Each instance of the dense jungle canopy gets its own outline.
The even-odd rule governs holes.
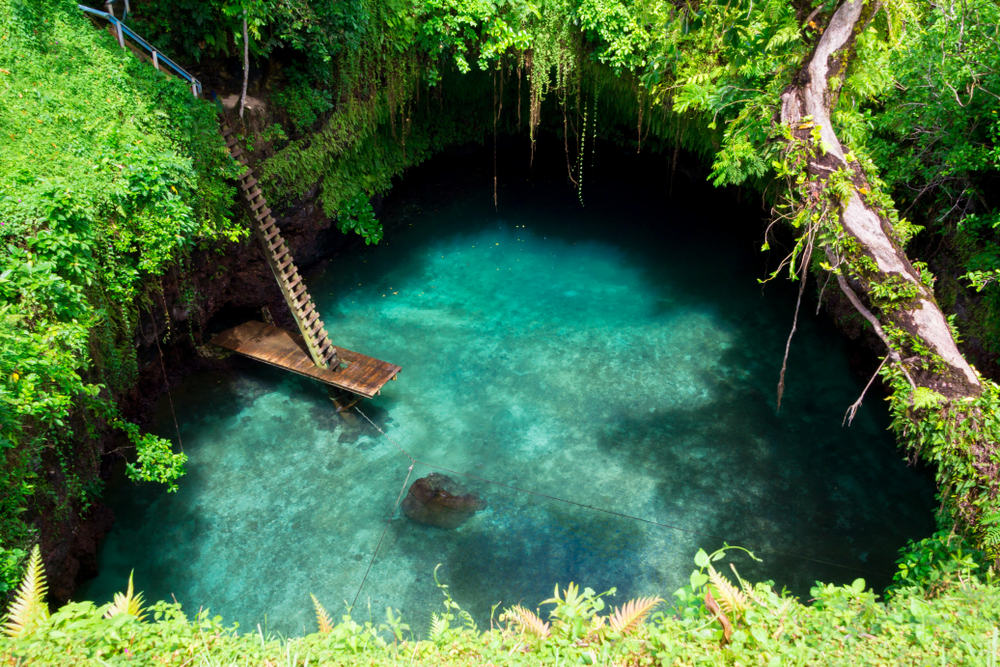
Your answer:
[[[268,197],[288,210],[314,200],[342,231],[378,244],[383,230],[370,202],[391,189],[393,179],[451,144],[495,142],[498,134],[526,133],[533,141],[559,141],[566,155],[567,184],[586,196],[587,153],[598,138],[632,149],[699,158],[715,186],[751,192],[772,207],[773,224],[791,231],[796,244],[775,275],[813,291],[844,330],[877,348],[900,448],[932,465],[939,483],[941,531],[904,554],[892,604],[850,587],[819,590],[817,606],[802,607],[764,586],[722,606],[737,628],[741,664],[761,664],[798,650],[805,665],[832,646],[828,664],[849,664],[855,650],[878,662],[909,652],[940,664],[985,659],[990,623],[971,621],[975,607],[995,621],[1000,599],[986,570],[1000,558],[1000,85],[1000,7],[995,0],[242,0],[132,0],[127,24],[170,57],[216,84],[218,95],[240,94],[247,71],[252,94],[276,109],[269,123],[247,124],[241,136]],[[185,455],[136,426],[127,398],[160,345],[199,345],[201,322],[175,315],[203,298],[183,277],[188,269],[252,243],[235,201],[237,168],[217,131],[218,102],[193,98],[187,86],[141,62],[65,0],[0,0],[0,414],[0,448],[4,457],[0,487],[0,590],[14,591],[33,545],[42,542],[48,568],[58,567],[58,527],[84,519],[101,490],[101,460],[127,450],[132,479],[181,485]],[[695,650],[724,665],[736,659],[716,645],[723,632],[699,593],[709,580],[693,577],[682,620],[663,618],[640,635],[658,646],[653,652],[594,628],[606,647],[619,640],[634,655],[692,662]],[[559,628],[576,660],[586,633],[564,617],[548,631],[519,615],[535,649]],[[459,613],[448,606],[440,645],[465,642]],[[354,650],[366,629],[344,624],[333,633]],[[64,612],[63,625],[87,616],[83,607]],[[206,638],[192,630],[169,649]],[[67,651],[65,640],[51,634],[45,645]],[[157,611],[187,628],[175,609]],[[795,392],[781,374],[777,392]],[[111,641],[104,655],[125,649]],[[582,607],[588,619],[601,607]]]

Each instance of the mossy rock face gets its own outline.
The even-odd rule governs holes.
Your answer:
[[[416,480],[411,486],[402,504],[403,511],[409,519],[423,524],[452,529],[460,526],[485,505],[481,499],[471,493],[465,494],[463,489],[451,478],[439,473],[432,473],[427,476]]]

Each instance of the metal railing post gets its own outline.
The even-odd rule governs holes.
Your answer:
[[[84,5],[76,6],[82,11],[102,18],[113,24],[113,31],[122,49],[126,48],[124,36],[128,35],[134,44],[133,49],[138,53],[143,50],[151,54],[153,66],[159,71],[177,76],[189,83],[193,95],[198,98],[203,91],[201,83],[188,72],[166,57],[161,54],[149,43],[124,25],[123,21],[111,15],[111,1],[105,4],[109,12],[103,12]]]

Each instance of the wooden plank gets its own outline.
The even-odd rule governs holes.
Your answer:
[[[261,322],[251,321],[220,333],[212,339],[212,343],[257,360],[302,375],[367,398],[373,398],[386,382],[391,381],[402,368],[337,346],[338,356],[349,365],[336,371],[317,367],[312,361],[302,336]]]

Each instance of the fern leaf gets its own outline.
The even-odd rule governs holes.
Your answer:
[[[590,630],[593,633],[599,632],[603,627],[608,618],[604,616],[596,615],[592,618]]]
[[[924,387],[918,387],[912,392],[913,409],[919,409],[934,408],[939,406],[942,402],[947,401],[945,397],[934,390]]]
[[[147,615],[142,613],[143,607],[142,608],[143,599],[141,593],[137,594],[134,593],[133,581],[134,569],[130,574],[127,590],[125,594],[119,593],[114,593],[114,601],[111,607],[106,612],[104,617],[108,619],[120,614],[126,614],[134,616],[139,621],[143,621]]]
[[[745,594],[711,566],[709,566],[709,577],[718,603],[722,609],[735,618],[741,616],[744,611],[748,608],[749,604]]]
[[[536,614],[520,606],[514,606],[510,611],[513,615],[515,621],[524,629],[530,631],[537,636],[544,638],[550,636],[550,624],[541,620]]]
[[[750,582],[741,577],[733,563],[728,563],[748,600],[766,607],[767,605],[763,597]]]
[[[622,634],[626,634],[636,628],[653,608],[663,600],[658,597],[647,597],[632,600],[625,604],[620,609],[616,609],[614,614],[610,619],[610,625],[613,630]]]
[[[49,614],[48,607],[45,601],[47,590],[45,575],[40,552],[40,547],[36,544],[31,553],[24,577],[9,610],[4,627],[4,632],[10,637],[14,638],[23,636],[35,626],[48,618]]]
[[[432,613],[432,621],[430,629],[431,638],[435,641],[439,641],[447,630],[449,625],[447,620],[444,616],[440,616],[436,613]]]
[[[310,594],[315,610],[320,634],[329,634],[333,628],[333,624],[329,615],[325,609],[320,603],[314,594]]]

